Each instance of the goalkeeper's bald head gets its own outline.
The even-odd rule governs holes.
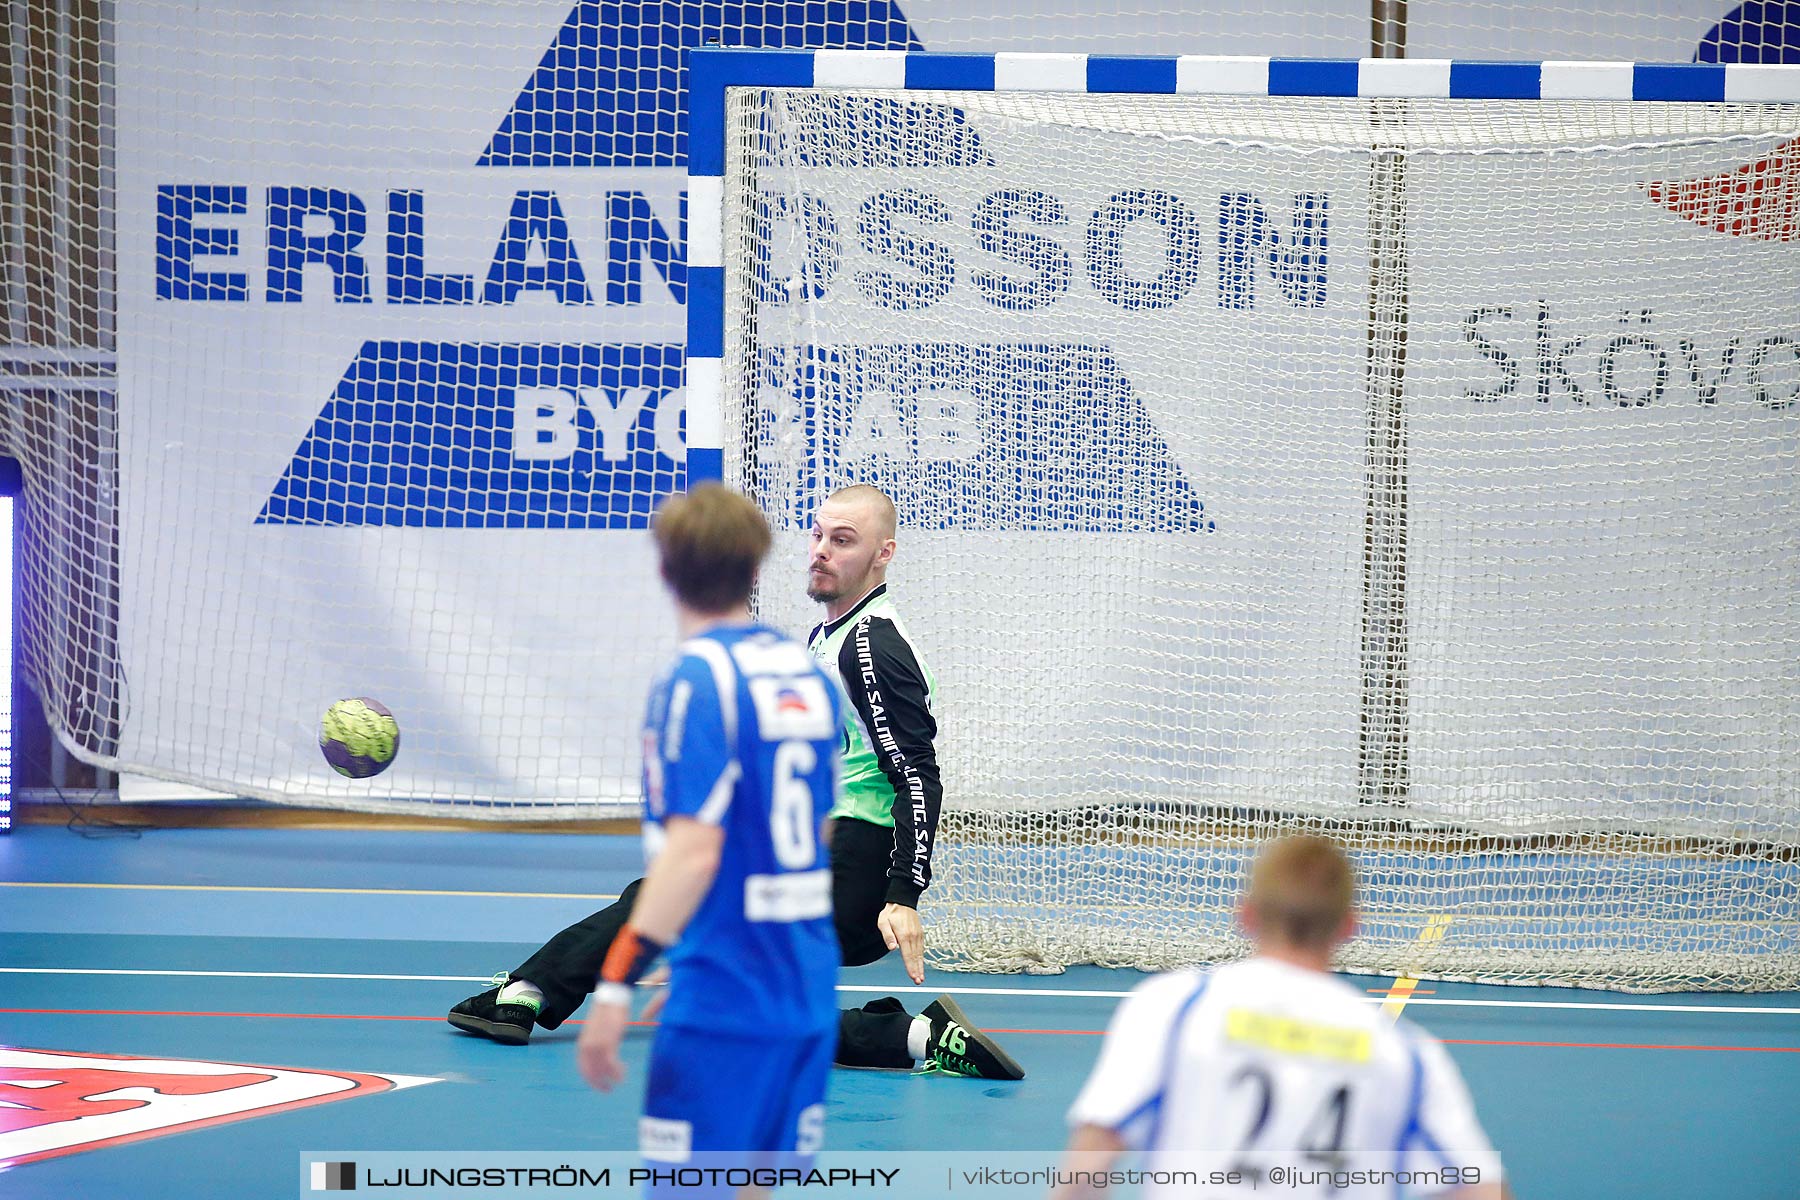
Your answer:
[[[886,579],[886,571],[896,552],[895,533],[897,518],[894,502],[879,488],[859,483],[835,491],[820,506],[814,517],[809,557],[808,596],[826,605],[828,620],[835,620]]]
[[[866,484],[853,484],[838,489],[827,498],[826,504],[842,507],[854,506],[866,514],[869,522],[866,530],[877,539],[893,539],[897,528],[897,510],[891,498],[879,488]]]

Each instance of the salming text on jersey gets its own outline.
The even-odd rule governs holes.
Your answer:
[[[942,789],[933,743],[937,728],[930,709],[936,682],[901,621],[884,584],[876,588],[843,617],[814,629],[808,646],[825,667],[836,672],[851,702],[844,737],[843,793],[832,813],[895,829],[894,847],[889,869],[889,901],[915,906],[931,877],[930,858],[941,807]]]

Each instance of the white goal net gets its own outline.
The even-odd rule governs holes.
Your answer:
[[[637,810],[640,697],[674,640],[641,529],[656,502],[686,482],[686,54],[701,45],[1286,56],[1769,62],[1800,56],[1797,7],[1712,0],[1505,1],[1289,0],[1171,5],[1101,0],[763,0],[714,4],[592,0],[282,0],[198,4],[183,0],[0,0],[0,449],[23,462],[18,591],[21,670],[55,738],[30,728],[27,781],[110,785],[114,770],[284,803],[507,818],[625,815]],[[372,697],[397,713],[404,747],[391,769],[373,779],[342,779],[318,752],[319,717],[330,702]],[[1293,200],[1249,189],[1238,216],[1241,251],[1260,262],[1294,224]],[[1479,323],[1533,389],[1537,312]],[[1068,361],[1033,351],[1020,370],[1138,380],[1136,364],[1085,352]],[[1300,247],[1281,277],[1262,269],[1256,302],[1307,292],[1310,267]],[[1779,380],[1778,352],[1750,341],[1733,354],[1726,393],[1754,371]],[[1339,256],[1355,202],[1335,191],[1320,220]],[[1724,346],[1696,343],[1707,381],[1723,370]],[[1559,306],[1545,314],[1546,338],[1577,335]],[[1091,519],[1060,476],[1072,529]],[[1669,346],[1671,379],[1687,379],[1678,333]],[[1141,432],[1130,422],[1107,433],[1126,448]],[[1645,354],[1626,344],[1611,355],[1617,369]],[[1072,287],[1091,286],[1079,255]]]
[[[1330,830],[1357,853],[1367,913],[1343,966],[1385,972],[1649,989],[1794,987],[1800,977],[1800,490],[1800,115],[1794,106],[733,89],[729,94],[725,194],[727,474],[770,512],[794,557],[818,498],[851,481],[885,487],[903,513],[895,594],[940,680],[947,832],[932,903],[933,944],[945,965],[1036,970],[1083,962],[1156,967],[1241,953],[1231,914],[1248,846],[1281,830]],[[765,588],[766,611],[789,627],[808,623],[804,599]]]

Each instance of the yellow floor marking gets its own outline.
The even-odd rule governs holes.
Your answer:
[[[1416,994],[1420,980],[1410,974],[1397,977],[1387,992],[1388,999],[1382,1004],[1382,1012],[1392,1021],[1397,1021],[1410,999]],[[1432,945],[1443,940],[1446,931],[1452,919],[1448,914],[1432,914],[1417,940],[1421,947]]]

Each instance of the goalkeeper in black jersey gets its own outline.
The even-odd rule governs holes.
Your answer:
[[[825,606],[825,620],[809,637],[809,648],[825,669],[838,676],[850,701],[843,741],[842,794],[828,821],[832,867],[834,921],[844,966],[866,965],[897,949],[914,984],[923,982],[924,935],[917,904],[929,884],[942,790],[934,748],[933,677],[901,621],[884,580],[895,551],[896,510],[879,489],[857,484],[834,493],[815,514],[809,557],[808,595]],[[511,1044],[526,1044],[533,1024],[554,1029],[573,1014],[592,990],[611,942],[628,919],[640,881],[628,886],[614,905],[564,930],[489,990],[457,1004],[447,1017],[453,1026]],[[991,1038],[971,1025],[953,999],[941,995],[915,1018],[892,996],[841,1013],[836,1063],[850,1067],[908,1069],[923,1061],[927,1070],[992,1079],[1021,1079],[1024,1071]]]

